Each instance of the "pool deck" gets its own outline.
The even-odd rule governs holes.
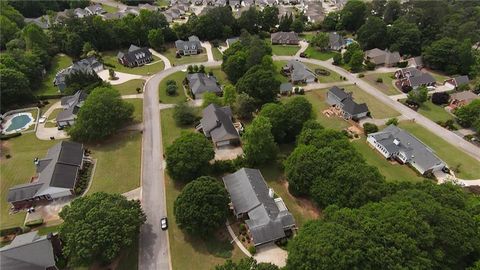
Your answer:
[[[3,115],[2,126],[2,130],[0,131],[4,134],[11,134],[19,132],[26,133],[35,132],[36,128],[32,130],[28,130],[32,125],[36,125],[40,112],[39,108],[37,107],[33,107],[29,108],[26,108],[22,109],[14,110],[7,112]],[[25,115],[29,117],[30,121],[24,125],[23,126],[23,127],[12,130],[8,130],[12,122],[15,117],[22,116],[20,115]],[[32,115],[32,110],[37,110],[37,119],[34,119]]]

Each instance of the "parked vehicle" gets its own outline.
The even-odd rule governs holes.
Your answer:
[[[43,116],[39,119],[39,123],[45,123],[47,118],[45,117],[47,116]]]
[[[168,224],[167,217],[163,217],[161,220],[161,229],[163,230],[167,230],[168,226]]]

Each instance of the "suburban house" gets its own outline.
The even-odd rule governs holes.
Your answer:
[[[75,10],[74,8],[74,13],[77,18],[83,18],[87,16],[88,16],[92,15],[85,10],[87,9],[77,8]]]
[[[100,15],[106,13],[107,13],[102,7],[100,4],[96,4],[94,5],[93,5],[85,7],[85,11],[89,14],[87,15]]]
[[[222,90],[218,83],[216,77],[208,75],[204,73],[194,73],[190,74],[187,74],[186,78],[187,80],[190,91],[194,99],[200,99],[205,92],[212,92],[218,95],[222,94]]]
[[[354,120],[363,118],[368,116],[369,111],[368,107],[365,103],[357,104],[353,99],[352,93],[349,93],[338,87],[334,85],[327,93],[327,102],[329,105],[342,110],[343,116],[346,119],[354,119]]]
[[[345,48],[346,46],[346,39],[336,32],[330,32],[329,35],[329,49],[332,50],[339,51]]]
[[[365,61],[369,61],[378,66],[380,65],[384,65],[386,67],[391,67],[396,66],[401,59],[399,52],[391,52],[388,50],[383,50],[376,48],[373,49],[365,51]]]
[[[229,47],[234,43],[239,41],[240,40],[239,37],[232,37],[234,38],[230,38],[226,40],[227,47]]]
[[[43,29],[49,29],[51,25],[49,16],[47,15],[43,15],[43,16],[36,18],[25,18],[24,21],[26,24],[31,23],[33,23]]]
[[[56,75],[53,82],[54,86],[58,87],[60,92],[63,92],[67,86],[66,81],[67,76],[76,73],[86,73],[93,74],[98,72],[104,69],[103,64],[96,59],[96,58],[92,56],[73,63],[72,65],[66,68],[59,71]]]
[[[125,66],[131,68],[135,67],[142,66],[153,61],[153,56],[152,54],[147,47],[143,47],[141,48],[136,46],[132,44],[129,48],[127,52],[122,52],[120,51],[117,55],[118,62]]]
[[[288,83],[281,83],[280,86],[280,94],[283,95],[287,95],[292,92],[293,86],[291,83],[287,82]]]
[[[198,54],[202,52],[202,48],[201,43],[198,37],[193,35],[188,38],[188,41],[179,40],[175,41],[175,45],[177,52],[178,55],[193,55]]]
[[[290,82],[291,82],[295,84],[300,83],[309,83],[316,82],[317,80],[315,73],[312,71],[301,62],[296,60],[291,60],[283,67],[282,68],[282,73],[290,77]]]
[[[70,196],[74,194],[74,188],[81,169],[83,168],[84,156],[84,148],[82,144],[66,141],[58,143],[48,150],[46,157],[35,162],[36,168],[36,176],[32,177],[30,183],[17,185],[9,189],[7,197],[9,202],[16,209],[20,209],[30,207],[40,201],[50,201],[58,198]]]
[[[403,164],[409,164],[423,175],[441,170],[447,166],[440,158],[438,158],[432,150],[411,134],[394,125],[390,125],[383,130],[378,132],[369,134],[366,141],[386,158],[389,159],[394,159]]]
[[[422,72],[416,68],[414,67],[405,67],[407,68],[403,68],[396,70],[394,74],[395,78],[400,79],[406,78],[409,77],[413,77],[421,75]]]
[[[148,3],[143,4],[139,3],[141,4],[138,4],[138,6],[140,9],[152,11],[154,12],[159,10],[159,7],[157,6],[152,5]]]
[[[274,44],[293,45],[298,45],[300,40],[299,39],[298,34],[292,31],[290,32],[280,32],[272,33],[271,36],[271,43]]]
[[[480,96],[479,96],[474,93],[470,91],[463,91],[461,92],[456,92],[450,95],[450,103],[448,107],[452,110],[456,108],[464,106],[470,104],[473,100],[480,99]]]
[[[223,146],[236,146],[240,144],[240,137],[238,132],[234,126],[232,119],[233,115],[231,110],[229,106],[221,107],[215,104],[211,104],[205,108],[202,113],[202,119],[200,120],[200,124],[195,128],[198,130],[202,130],[205,136],[213,141],[215,147],[219,148]]]
[[[470,81],[468,76],[466,75],[462,75],[464,76],[458,76],[445,80],[445,84],[449,84],[456,88],[460,87],[460,86],[468,84]]]
[[[0,249],[0,269],[5,270],[57,270],[56,261],[62,253],[61,247],[61,243],[57,235],[50,234],[42,236],[38,235],[37,231],[33,231],[24,234],[18,235],[14,238],[12,242]]]
[[[61,105],[63,109],[56,117],[56,122],[58,127],[65,127],[70,126],[74,124],[77,117],[77,114],[84,102],[87,96],[86,92],[82,90],[78,90],[74,95],[62,97],[61,100]]]
[[[256,169],[243,168],[233,173],[223,177],[224,184],[230,196],[232,209],[234,214],[237,218],[244,218],[250,232],[253,241],[256,246],[272,242],[287,237],[296,227],[294,217],[288,210],[285,204],[281,198],[275,198],[273,190],[268,187],[260,171]]]
[[[403,78],[399,81],[400,87],[403,89],[408,86],[412,88],[413,89],[415,89],[421,86],[434,86],[436,85],[436,81],[434,77],[429,73],[420,72],[415,72],[410,74],[410,75]]]
[[[424,59],[420,56],[416,56],[418,57],[414,57],[410,58],[407,60],[408,66],[418,68],[416,69],[420,69],[424,67],[423,60]]]
[[[308,1],[310,2],[306,2],[305,11],[305,15],[307,18],[308,22],[313,23],[317,23],[323,21],[325,14],[322,5],[320,1]]]

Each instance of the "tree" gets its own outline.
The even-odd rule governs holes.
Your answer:
[[[471,49],[471,44],[469,40],[462,42],[447,37],[439,40],[435,41],[424,49],[422,56],[426,65],[432,68],[444,71],[450,74],[468,74],[474,64],[474,60]]]
[[[245,66],[246,62],[247,54],[243,52],[239,52],[227,58],[222,64],[222,70],[227,74],[228,78],[232,83],[236,83],[243,75],[245,72]]]
[[[341,64],[342,60],[342,54],[340,53],[335,53],[333,57],[333,63],[334,65],[338,65]]]
[[[182,126],[190,125],[194,123],[197,117],[196,117],[194,109],[191,107],[186,103],[179,103],[174,107],[173,116],[175,121],[177,125]]]
[[[448,104],[448,103],[450,99],[450,94],[449,94],[446,92],[436,92],[438,93],[433,93],[431,99],[433,104],[439,105]]]
[[[394,22],[392,26],[388,28],[388,38],[390,46],[389,47],[391,51],[398,51],[402,55],[408,54],[411,55],[419,55],[421,52],[421,32],[416,24],[410,23],[404,19],[399,19]]]
[[[326,31],[332,31],[337,30],[338,26],[340,26],[339,22],[340,20],[340,12],[336,11],[332,11],[334,12],[329,12],[322,23],[322,29],[324,29]]]
[[[165,40],[162,29],[153,29],[148,32],[148,41],[151,47],[155,49],[156,50],[163,50],[163,45],[164,47]]]
[[[254,99],[247,94],[245,93],[241,93],[236,96],[235,104],[233,106],[234,111],[237,116],[241,119],[248,120],[252,118],[252,114],[255,110],[256,108],[255,99]]]
[[[23,36],[25,40],[26,48],[28,50],[32,50],[36,48],[46,51],[49,49],[49,44],[48,37],[45,33],[40,27],[35,24],[27,24],[22,31],[23,32]]]
[[[211,142],[206,139],[204,135],[197,133],[189,132],[185,132],[178,138],[171,145],[167,147],[166,151],[167,171],[172,178],[177,181],[190,181],[204,174],[209,166],[209,161],[214,158],[214,151]]]
[[[233,106],[236,100],[236,91],[234,86],[230,84],[228,84],[223,87],[223,104],[229,106]]]
[[[362,51],[355,51],[352,55],[349,64],[352,73],[360,72],[362,70],[363,66],[363,64],[364,56]]]
[[[293,21],[293,15],[291,14],[283,14],[279,21],[279,25],[278,30],[281,31],[290,31]]]
[[[115,79],[117,78],[115,73],[114,69],[110,68],[109,71],[109,79],[113,80],[111,79]]]
[[[315,178],[320,175],[319,160],[318,149],[311,145],[298,145],[285,161],[285,172],[289,185],[289,191],[295,196],[309,195],[310,187],[312,185]]]
[[[304,28],[304,22],[299,19],[295,19],[291,25],[291,30],[292,30],[297,33],[299,33],[303,32]]]
[[[397,126],[398,124],[398,119],[396,118],[390,118],[385,124],[386,126],[393,125]]]
[[[329,45],[329,38],[328,34],[323,32],[320,32],[313,36],[311,41],[310,44],[311,44],[322,51],[324,51],[328,49]]]
[[[15,34],[19,31],[19,29],[15,23],[11,21],[6,17],[2,15],[0,15],[0,48],[4,49],[6,45],[6,43],[15,38]]]
[[[279,11],[277,7],[275,6],[266,6],[261,13],[261,19],[260,17],[262,30],[267,31],[268,31],[276,26],[279,22],[278,15],[279,15]]]
[[[2,110],[11,106],[11,105],[24,103],[30,101],[32,97],[32,94],[27,79],[23,73],[13,69],[9,68],[0,68],[0,78],[1,76],[0,85],[0,89]]]
[[[356,0],[352,1],[348,1],[340,12],[340,26],[344,29],[350,31],[355,31],[363,25],[365,21],[365,17],[367,13],[367,7],[365,3],[361,1]]]
[[[422,86],[418,88],[409,92],[407,96],[407,102],[415,104],[420,105],[427,101],[428,97],[428,89],[424,86]]]
[[[478,119],[480,119],[480,99],[479,101],[478,99],[473,101],[469,104],[461,107],[457,109],[454,113],[457,117],[460,124],[461,125],[468,128],[475,124],[476,126],[475,122],[478,122]],[[477,131],[480,131],[478,128]]]
[[[250,7],[250,8],[245,11],[241,13],[240,17],[238,20],[238,24],[242,26],[242,28],[249,32],[250,33],[255,34],[253,33],[258,33],[259,28],[258,30],[259,25],[260,17],[259,11],[253,6]]]
[[[60,228],[59,234],[63,244],[63,253],[68,259],[70,266],[88,266],[98,262],[105,265],[113,261],[120,253],[125,248],[132,246],[137,239],[140,230],[140,226],[146,221],[146,217],[142,210],[139,201],[127,200],[124,196],[117,194],[109,194],[101,192],[78,198],[72,201],[70,205],[64,206],[59,215],[64,221]]]
[[[202,108],[204,108],[210,105],[211,104],[215,104],[221,106],[222,104],[222,99],[215,93],[211,92],[207,92],[202,95],[203,102],[202,103]]]
[[[374,48],[378,48],[382,49],[386,48],[388,42],[387,31],[387,26],[384,21],[380,18],[374,16],[370,16],[367,20],[365,24],[360,27],[357,33],[357,39],[360,44],[364,50],[372,49]]]
[[[203,176],[187,184],[174,202],[174,210],[176,222],[181,229],[192,235],[199,237],[206,238],[212,234],[215,230],[224,225],[229,213],[228,205],[230,201],[229,196],[225,188],[220,182],[213,178],[208,176]]]
[[[167,95],[172,96],[173,96],[177,95],[178,85],[177,87],[176,83],[174,84],[167,84],[166,89],[166,91]]]
[[[245,93],[252,97],[260,104],[262,104],[274,101],[279,92],[280,83],[275,77],[273,71],[269,70],[265,70],[262,66],[258,65],[249,69],[241,79],[237,82],[236,86],[237,92],[241,93]]]
[[[259,116],[254,119],[251,125],[247,126],[246,130],[242,137],[244,153],[246,162],[252,166],[261,165],[273,160],[277,153],[277,146],[274,141],[274,138],[271,132],[272,126],[267,118]]]
[[[384,20],[386,24],[390,24],[395,21],[399,18],[402,12],[401,4],[400,1],[396,0],[390,0],[386,3],[385,7],[384,16]]]
[[[114,134],[122,127],[132,119],[134,109],[133,104],[125,102],[121,97],[118,91],[109,87],[97,87],[89,95],[78,113],[78,117],[72,127],[67,130],[68,134],[76,141],[90,142],[95,141],[100,141]]]
[[[378,126],[372,123],[364,123],[363,126],[365,134],[368,135],[368,134],[378,132]]]
[[[362,51],[359,44],[355,42],[353,42],[347,46],[346,50],[343,54],[343,59],[344,63],[349,63],[353,54],[354,53],[358,51],[362,52]]]
[[[270,263],[258,263],[252,258],[243,258],[238,262],[234,263],[232,260],[228,259],[223,265],[219,265],[215,266],[214,270],[279,270],[278,266],[275,265]]]

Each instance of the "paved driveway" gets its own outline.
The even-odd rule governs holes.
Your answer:
[[[273,243],[270,243],[257,247],[257,253],[253,256],[257,262],[261,262],[270,263],[274,264],[280,267],[284,267],[286,264],[286,262],[288,255],[287,251],[284,250],[279,247]]]
[[[67,133],[66,132],[62,130],[58,130],[57,127],[50,128],[46,128],[45,125],[46,121],[45,123],[38,123],[36,133],[36,137],[41,140],[50,140],[50,137],[54,137],[56,139],[64,139],[69,137]],[[49,109],[42,115],[47,117],[56,109],[62,108],[60,101],[58,101],[49,108]]]

